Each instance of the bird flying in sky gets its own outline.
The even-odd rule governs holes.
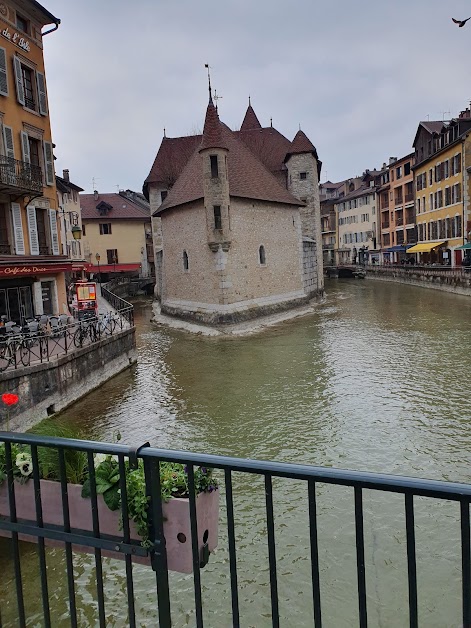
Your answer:
[[[464,27],[467,21],[471,19],[471,17],[464,20],[459,20],[452,18],[452,21],[456,24],[458,24],[460,28]]]

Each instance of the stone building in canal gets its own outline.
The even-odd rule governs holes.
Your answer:
[[[142,191],[149,199],[154,220],[154,241],[156,245],[156,289],[164,313],[212,324],[229,323],[296,307],[323,294],[322,248],[318,183],[321,165],[314,145],[300,129],[291,142],[272,126],[262,127],[250,103],[239,131],[233,132],[221,120],[210,96],[202,135],[163,139]]]

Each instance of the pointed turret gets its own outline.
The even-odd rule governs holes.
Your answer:
[[[317,159],[317,153],[316,149],[312,143],[303,131],[299,130],[293,140],[285,158],[285,163],[291,155],[308,153],[312,153]]]
[[[220,148],[228,150],[227,145],[223,138],[222,130],[217,111],[211,98],[207,108],[200,150],[200,152],[207,149]]]
[[[260,123],[252,107],[250,101],[249,97],[249,103],[240,131],[256,130],[262,128]]]

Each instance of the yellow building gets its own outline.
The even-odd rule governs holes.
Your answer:
[[[415,182],[417,236],[417,245],[407,250],[408,254],[417,253],[419,262],[427,264],[461,265],[463,253],[461,248],[466,242],[468,232],[466,200],[470,197],[466,192],[468,184],[467,168],[470,164],[469,160],[471,125],[471,115],[468,109],[460,113],[459,117],[447,122],[428,121],[420,123],[414,142],[415,156],[414,176]]]
[[[83,234],[82,240],[85,259],[88,263],[88,271],[95,276],[100,275],[100,280],[107,280],[114,275],[122,273],[145,277],[153,276],[155,272],[154,265],[150,205],[142,194],[126,190],[118,193],[100,194],[96,191],[92,194],[79,194]]]
[[[0,317],[21,323],[39,313],[56,314],[67,311],[64,273],[71,271],[71,264],[62,253],[57,217],[57,200],[50,124],[43,53],[43,37],[58,28],[60,21],[37,2],[32,0],[0,2],[0,267]]]

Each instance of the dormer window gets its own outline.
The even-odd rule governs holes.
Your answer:
[[[108,212],[112,210],[112,206],[108,203],[101,201],[101,202],[97,204],[96,208],[100,216],[106,216]]]
[[[212,178],[216,178],[219,177],[218,163],[218,159],[217,155],[210,155],[210,159],[211,175]]]

